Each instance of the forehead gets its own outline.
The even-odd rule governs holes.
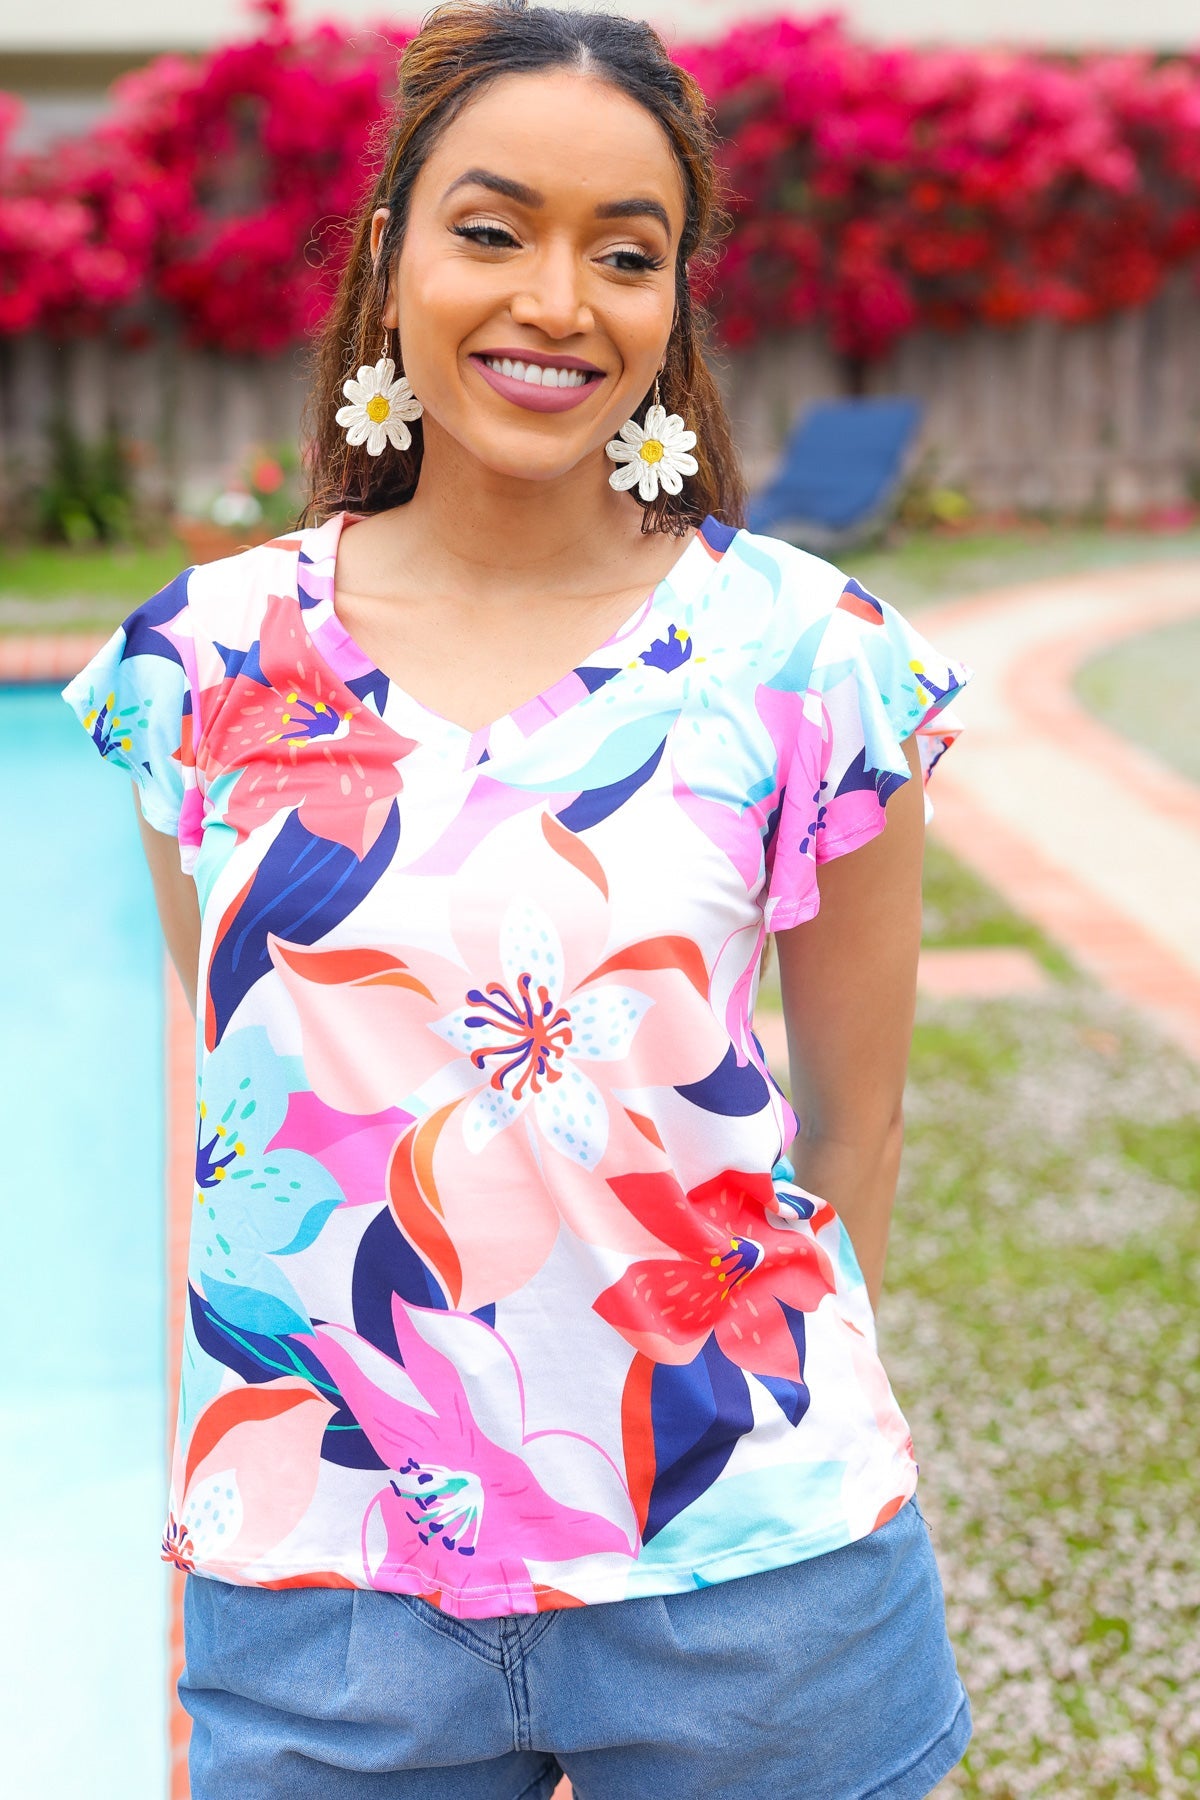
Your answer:
[[[657,199],[665,207],[677,237],[682,228],[685,206],[683,180],[673,149],[657,119],[640,104],[599,78],[566,69],[498,77],[472,99],[442,133],[414,185],[413,203],[437,204],[448,186],[470,168],[481,167],[535,189],[545,196],[546,207],[582,210],[635,196]]]

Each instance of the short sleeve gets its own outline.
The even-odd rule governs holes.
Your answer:
[[[185,659],[189,639],[180,622],[186,616],[187,578],[184,574],[133,613],[63,691],[63,696],[89,735],[99,754],[137,782],[143,816],[155,830],[180,838],[183,864],[188,867],[197,798],[193,747],[193,694]]]
[[[803,691],[797,686],[797,728],[783,776],[782,794],[768,850],[768,882],[763,911],[769,930],[784,929],[814,915],[819,908],[816,866],[859,847],[885,829],[887,801],[911,776],[902,741],[916,732],[923,783],[962,728],[950,704],[970,679],[972,670],[937,650],[902,614],[849,579],[820,633],[805,636],[814,647]],[[792,662],[792,679],[803,672]],[[933,815],[926,795],[926,819]]]

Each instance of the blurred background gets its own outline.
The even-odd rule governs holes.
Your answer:
[[[941,1795],[1103,1800],[1200,1794],[1200,1311],[1200,25],[1193,2],[857,0],[835,14],[714,0],[623,0],[620,10],[652,18],[706,90],[719,126],[732,226],[719,264],[702,278],[715,354],[748,469],[754,524],[828,555],[977,671],[957,709],[967,729],[933,779],[919,1008],[907,1098],[907,1144],[880,1327],[886,1362],[912,1425],[977,1737]],[[192,1185],[190,1022],[164,963],[127,794],[102,768],[56,692],[130,609],[184,567],[285,530],[302,499],[298,442],[310,335],[328,303],[364,174],[364,149],[418,15],[353,0],[243,6],[236,0],[60,0],[0,16],[0,711],[7,879],[0,887],[7,1241],[0,1282],[7,1480],[0,1491],[0,1553],[12,1624],[0,1641],[0,1723],[11,1790],[25,1800],[186,1796],[186,1725],[170,1695],[179,1656],[179,1577],[153,1560],[179,1347],[173,1338]],[[778,996],[766,984],[759,1035],[786,1081]]]

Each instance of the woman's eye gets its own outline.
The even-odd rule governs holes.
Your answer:
[[[608,253],[604,260],[611,262],[620,272],[633,272],[638,273],[658,270],[664,267],[664,259],[652,257],[649,253],[631,247],[624,247]]]
[[[513,247],[517,242],[512,233],[502,226],[492,223],[467,223],[453,225],[452,230],[457,235],[487,249]]]

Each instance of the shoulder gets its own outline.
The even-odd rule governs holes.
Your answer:
[[[835,564],[776,538],[743,530],[726,533],[720,552],[721,584],[729,596],[742,634],[756,640],[756,662],[761,678],[789,688],[805,688],[814,667],[831,655],[844,655],[854,639],[887,621],[890,610]]]
[[[235,671],[263,637],[272,617],[299,609],[326,610],[332,604],[334,555],[337,519],[320,526],[296,529],[264,543],[189,569],[179,581],[186,583],[186,614],[179,619],[179,628],[191,641],[200,686],[206,689]]]
[[[802,630],[837,609],[849,587],[856,594],[866,594],[837,565],[782,540],[743,529],[734,532],[720,527],[719,556],[730,585],[747,594],[756,592],[767,601],[777,622],[785,628],[793,625]]]

